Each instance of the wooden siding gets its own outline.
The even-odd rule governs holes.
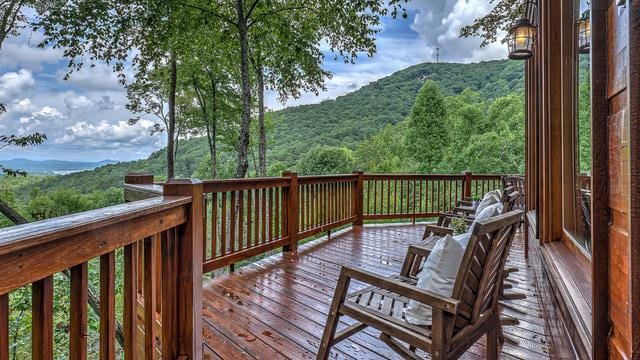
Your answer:
[[[315,358],[326,317],[341,266],[347,264],[387,275],[398,274],[408,244],[418,242],[424,229],[422,225],[388,225],[384,226],[366,226],[360,230],[342,232],[329,238],[322,238],[300,246],[298,253],[281,253],[242,268],[231,274],[214,279],[204,284],[204,322],[205,358],[278,359],[294,358],[298,359]],[[520,319],[520,325],[505,327],[506,342],[502,349],[501,359],[548,359],[549,352],[541,306],[534,277],[524,257],[522,233],[514,244],[508,266],[517,267],[521,271],[510,275],[509,285],[528,296],[523,300],[504,301],[503,313]],[[378,339],[378,333],[371,328],[337,345],[334,349],[332,358],[345,359],[400,359],[397,355]],[[485,359],[484,337],[463,355],[463,359]]]
[[[609,262],[608,266],[609,286],[609,315],[611,324],[609,346],[610,358],[631,358],[632,353],[631,340],[632,331],[631,324],[631,315],[630,258],[629,214],[630,206],[630,177],[629,126],[627,89],[628,77],[628,12],[626,8],[617,6],[616,1],[610,1],[607,16],[607,62],[608,66],[607,77],[607,97],[609,104],[609,114],[607,122],[608,134],[607,140],[608,156],[608,205],[610,209],[610,217],[608,234],[609,240]]]

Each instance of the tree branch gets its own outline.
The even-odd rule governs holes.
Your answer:
[[[188,4],[177,0],[177,4],[180,5],[190,8],[202,11],[227,22],[232,25],[239,27],[238,23],[233,21],[229,18],[219,13],[209,9],[204,8],[200,6]]]

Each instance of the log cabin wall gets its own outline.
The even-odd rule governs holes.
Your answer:
[[[577,13],[575,0],[539,0],[540,20],[535,55],[526,65],[527,96],[526,153],[527,192],[530,252],[552,340],[553,355],[558,358],[633,359],[640,358],[640,316],[632,316],[640,312],[640,0],[592,0],[591,5],[592,40],[591,45],[591,141],[592,150],[591,177],[591,253],[583,255],[568,238],[563,199],[576,186],[567,171],[568,145],[576,116],[576,25]]]

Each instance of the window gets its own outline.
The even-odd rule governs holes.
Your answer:
[[[585,37],[591,37],[587,32],[586,22],[589,18],[589,7],[586,0],[577,0],[576,5],[579,10],[576,23],[575,42],[575,88],[573,97],[574,107],[573,125],[564,128],[565,131],[570,130],[570,134],[564,136],[565,141],[563,145],[564,152],[563,163],[564,181],[572,185],[564,188],[567,192],[564,197],[564,227],[569,236],[580,248],[589,253],[591,249],[591,149],[590,80],[590,62],[591,58],[589,45],[585,47]]]

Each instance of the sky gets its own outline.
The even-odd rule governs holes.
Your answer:
[[[165,146],[164,134],[149,135],[154,123],[154,116],[145,116],[137,125],[128,125],[127,120],[133,116],[125,107],[127,103],[126,92],[106,65],[99,65],[73,74],[69,80],[63,80],[67,64],[60,49],[47,48],[41,49],[36,47],[43,35],[26,29],[21,35],[7,39],[3,44],[0,54],[0,102],[7,106],[7,113],[0,118],[0,134],[27,134],[37,132],[45,133],[48,138],[44,144],[26,149],[6,148],[0,151],[0,160],[19,157],[37,160],[53,159],[78,161],[127,160],[145,158],[152,152]],[[377,53],[372,57],[360,56],[355,64],[345,64],[328,53],[323,66],[334,75],[325,82],[327,90],[319,95],[305,93],[298,99],[292,99],[283,104],[277,101],[275,94],[267,93],[266,105],[270,109],[280,109],[284,107],[318,102],[349,93],[371,82],[418,63],[435,62],[438,47],[441,62],[471,62],[507,58],[506,46],[499,43],[480,48],[480,39],[459,39],[458,34],[460,28],[488,12],[491,6],[487,0],[414,0],[408,4],[408,19],[383,19],[382,30],[377,36]]]

